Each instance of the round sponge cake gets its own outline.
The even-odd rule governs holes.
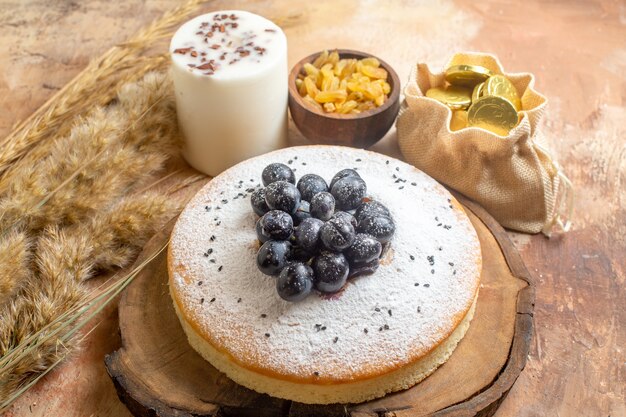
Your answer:
[[[242,162],[212,180],[190,202],[182,213],[173,231],[168,255],[169,285],[175,308],[191,346],[213,365],[236,382],[258,392],[305,403],[361,402],[412,386],[426,377],[447,360],[469,326],[478,292],[481,267],[480,247],[476,232],[459,203],[437,182],[410,165],[377,153],[335,146],[290,147]],[[389,208],[396,224],[396,232],[378,270],[372,274],[351,279],[339,293],[328,295],[314,293],[301,302],[292,303],[281,300],[276,291],[276,278],[264,275],[256,268],[256,253],[259,247],[255,232],[256,217],[250,205],[250,193],[259,187],[262,168],[273,162],[282,162],[292,167],[297,177],[309,173],[321,175],[329,182],[336,172],[345,168],[355,168],[367,183],[369,195]]]

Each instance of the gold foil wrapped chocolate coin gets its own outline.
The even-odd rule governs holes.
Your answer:
[[[445,78],[450,84],[457,86],[473,87],[478,84],[488,79],[493,73],[488,69],[484,67],[475,65],[455,65],[446,69]]]
[[[444,104],[453,110],[462,109],[467,109],[471,103],[471,93],[469,89],[456,86],[450,86],[446,88],[437,87],[429,89],[426,93],[426,97],[432,98]]]
[[[521,102],[516,89],[512,83],[504,75],[493,75],[488,78],[484,85],[483,95],[495,96],[499,96],[504,98],[511,102],[515,107],[517,111],[521,110]]]
[[[472,94],[472,102],[473,102],[479,99],[483,94],[483,90],[485,83],[483,82],[484,83],[477,84],[474,88]]]
[[[450,125],[450,131],[457,131],[462,129],[468,127],[468,112],[465,110],[453,110]]]
[[[468,113],[468,125],[472,127],[479,127],[488,130],[501,136],[507,136],[510,130],[514,128],[518,122],[518,115],[515,106],[505,98],[497,96],[483,96],[471,104]]]

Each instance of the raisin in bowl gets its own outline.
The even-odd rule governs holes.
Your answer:
[[[341,49],[337,50],[340,59],[376,59],[387,74],[386,81],[390,87],[387,98],[382,105],[368,110],[364,110],[357,114],[346,114],[334,112],[327,112],[322,108],[318,108],[302,96],[296,83],[299,78],[306,74],[305,64],[311,65],[323,52],[313,54],[304,58],[293,67],[289,76],[289,107],[292,118],[299,131],[313,144],[340,145],[361,148],[367,148],[377,142],[389,131],[395,120],[399,110],[400,103],[399,98],[401,86],[399,78],[391,66],[384,61],[368,53],[352,50]]]

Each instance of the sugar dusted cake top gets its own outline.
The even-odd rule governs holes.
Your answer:
[[[293,381],[342,382],[379,375],[418,360],[443,341],[453,331],[472,305],[478,289],[481,266],[480,246],[474,229],[460,205],[441,185],[412,166],[380,154],[349,148],[326,146],[288,148],[245,161],[212,180],[195,196],[182,213],[172,235],[169,257],[170,289],[184,318],[215,348],[230,355],[238,364],[258,372]],[[282,162],[293,168],[297,177],[309,173],[319,174],[329,181],[336,172],[344,168],[355,168],[368,185],[368,194],[388,207],[396,222],[396,231],[389,250],[375,273],[350,280],[342,292],[332,296],[312,295],[300,302],[292,303],[282,300],[276,293],[276,278],[261,274],[256,265],[257,242],[254,228],[257,217],[250,207],[250,193],[261,186],[261,171],[271,162]]]

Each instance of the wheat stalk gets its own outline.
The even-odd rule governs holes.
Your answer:
[[[25,233],[21,231],[12,230],[0,238],[0,267],[0,306],[1,306],[19,292],[24,282],[26,282],[30,274],[28,267],[30,260],[30,251],[31,241]]]
[[[141,57],[153,46],[155,41],[170,36],[172,27],[178,24],[207,0],[191,0],[166,13],[159,19],[140,31],[128,41],[112,48],[96,60],[91,62],[83,71],[54,95],[40,108],[27,119],[18,125],[0,144],[0,193],[7,187],[6,173],[7,169],[16,170],[15,163],[37,144],[54,134],[63,135],[69,130],[76,114],[76,110],[106,104],[112,100],[119,85],[137,80],[149,71],[162,68],[168,60],[163,54],[155,57]]]
[[[177,149],[177,132],[173,99],[168,79],[164,75],[150,74],[131,88],[122,89],[118,96],[118,104],[105,109],[97,108],[72,129],[69,135],[52,139],[47,143],[49,154],[37,163],[12,173],[10,187],[0,202],[0,229],[5,231],[17,227],[32,232],[40,230],[49,224],[74,224],[92,216],[94,212],[113,201],[127,194],[161,169],[165,161]]]
[[[64,316],[54,323],[59,325],[55,331],[31,340],[31,344],[20,349],[15,349],[11,352],[12,356],[3,358],[0,364],[0,368],[8,367],[18,362],[31,352],[52,339],[61,343],[66,343],[98,314],[128,286],[143,269],[166,249],[170,241],[167,241],[124,276],[117,280],[100,292],[85,298],[82,303],[75,308],[73,313]],[[17,398],[34,385],[50,371],[63,361],[69,353],[65,353],[52,363],[49,368],[22,386],[11,395],[0,402],[0,413],[4,412]],[[56,336],[63,331],[62,335]]]
[[[149,191],[158,181],[145,186],[179,144],[172,97],[164,94],[172,89],[162,84],[164,77],[143,77],[148,71],[164,68],[168,61],[167,55],[148,55],[157,40],[170,36],[172,27],[194,10],[203,0],[193,0],[169,12],[126,42],[113,48],[91,64],[28,119],[18,125],[0,145],[0,272],[0,301],[0,412],[4,411],[13,401],[71,354],[77,347],[76,334],[135,278],[141,269],[164,250],[165,245],[120,279],[111,279],[96,290],[89,291],[81,284],[99,270],[125,266],[134,258],[148,238],[181,208],[166,196]],[[174,192],[205,176],[194,176],[168,191]]]
[[[88,297],[81,283],[99,270],[125,266],[134,258],[148,238],[180,209],[177,203],[165,195],[149,191],[132,193],[162,167],[169,154],[163,154],[163,148],[171,153],[176,149],[178,137],[171,91],[164,76],[149,74],[142,81],[122,88],[114,105],[104,109],[97,109],[77,125],[68,136],[53,139],[47,146],[50,154],[35,167],[12,172],[12,190],[0,203],[3,215],[0,224],[27,231],[36,238],[33,268],[16,261],[17,257],[9,256],[0,265],[0,270],[13,263],[29,274],[11,295],[12,300],[0,307],[0,403],[12,398],[41,374],[46,372],[78,347],[69,338],[59,337],[67,332],[71,336],[77,330],[72,317],[82,317],[87,311],[79,305]],[[25,246],[23,259],[29,259],[29,252]],[[68,157],[67,149],[73,149],[77,154]],[[15,241],[10,247],[20,249]]]

